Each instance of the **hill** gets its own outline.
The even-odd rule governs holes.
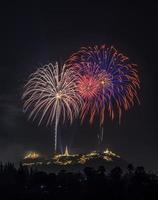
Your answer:
[[[55,154],[50,158],[43,157],[39,154],[35,152],[28,152],[22,161],[22,165],[25,166],[29,166],[35,168],[42,171],[52,172],[57,172],[61,170],[75,171],[79,171],[84,169],[87,166],[91,167],[96,168],[100,166],[104,166],[107,170],[110,170],[116,166],[118,166],[122,168],[123,169],[127,167],[128,163],[118,155],[114,153],[108,149],[102,152],[93,151],[88,153],[82,154],[71,154],[69,153],[67,147],[64,154]]]

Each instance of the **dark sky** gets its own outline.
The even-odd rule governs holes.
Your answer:
[[[143,165],[149,169],[158,169],[158,152],[157,103],[158,99],[157,88],[158,60],[157,50],[158,38],[158,16],[157,11],[158,7],[156,3],[140,4],[101,3],[95,4],[91,2],[86,4],[75,0],[73,4],[63,3],[50,3],[47,1],[34,1],[34,3],[22,3],[22,1],[14,1],[14,3],[1,5],[1,32],[0,30],[1,48],[0,81],[0,160],[4,160],[17,161],[23,154],[26,150],[36,150],[45,153],[50,153],[52,150],[53,127],[37,127],[37,124],[27,120],[27,118],[22,112],[22,108],[21,97],[23,85],[26,81],[29,74],[44,64],[57,60],[63,63],[65,59],[82,46],[86,46],[98,44],[104,44],[112,45],[119,50],[130,57],[131,61],[138,64],[141,82],[141,89],[139,94],[141,105],[136,105],[128,112],[123,117],[121,125],[117,121],[113,122],[109,120],[105,121],[104,130],[104,139],[103,146],[108,147],[125,159],[136,164]],[[97,146],[97,134],[100,128],[96,122],[91,128],[87,121],[80,127],[79,121],[75,121],[71,128],[68,126],[60,126],[59,131],[63,138],[64,142],[69,144],[70,151],[76,151],[80,152],[88,150],[94,150]]]

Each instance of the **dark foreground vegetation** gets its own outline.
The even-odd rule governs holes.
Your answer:
[[[107,173],[104,166],[100,166],[97,170],[90,167],[85,167],[84,172],[72,173],[61,170],[58,174],[42,172],[35,169],[28,168],[21,165],[16,169],[13,164],[9,163],[4,165],[0,164],[0,199],[5,200],[3,199],[30,200],[39,200],[70,199],[79,200],[86,199],[93,199],[97,200],[101,199],[110,200],[116,199],[125,200],[147,200],[158,199],[158,176],[155,174],[146,172],[143,167],[139,167],[135,168],[131,165],[128,165],[127,169],[124,173],[120,167],[116,167]]]

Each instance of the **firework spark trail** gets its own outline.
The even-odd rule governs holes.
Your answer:
[[[139,103],[139,101],[137,93],[137,89],[139,89],[139,84],[140,84],[137,70],[137,66],[135,64],[131,64],[128,58],[122,54],[117,51],[114,47],[109,47],[102,45],[103,46],[86,47],[82,47],[79,51],[75,53],[65,62],[67,67],[74,68],[75,70],[80,72],[81,76],[80,82],[80,88],[83,84],[82,91],[83,89],[88,96],[88,91],[84,90],[86,84],[90,84],[85,79],[85,77],[91,75],[95,79],[97,79],[93,82],[96,86],[96,81],[99,81],[103,87],[98,88],[95,92],[98,95],[93,95],[93,103],[91,98],[86,98],[85,105],[82,110],[81,114],[81,118],[83,117],[82,113],[84,112],[84,116],[89,112],[89,108],[91,111],[90,118],[90,122],[93,122],[94,116],[95,114],[99,113],[100,117],[100,124],[102,127],[105,117],[105,113],[108,113],[112,120],[117,116],[119,117],[119,122],[121,119],[122,111],[127,110],[134,105],[136,99]],[[85,97],[85,94],[81,96]],[[93,92],[93,90],[90,91]]]
[[[23,108],[24,112],[30,112],[28,119],[33,118],[34,121],[37,118],[39,122],[38,124],[39,126],[42,122],[47,124],[45,125],[50,125],[55,121],[55,152],[57,149],[57,130],[60,118],[62,117],[64,122],[66,118],[72,123],[73,119],[78,116],[79,111],[82,101],[80,97],[76,91],[76,82],[78,77],[76,73],[71,69],[66,69],[64,65],[61,70],[61,72],[57,63],[54,65],[50,63],[41,68],[37,69],[36,73],[31,74],[28,81],[24,87],[24,92],[22,98],[24,101]]]

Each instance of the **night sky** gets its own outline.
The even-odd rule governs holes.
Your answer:
[[[53,149],[53,131],[54,127],[37,127],[37,124],[27,120],[27,116],[23,114],[21,98],[24,83],[26,83],[28,75],[44,64],[57,61],[64,63],[65,59],[82,46],[88,46],[104,44],[112,45],[117,49],[130,57],[131,62],[138,64],[141,83],[141,89],[139,93],[141,104],[137,104],[129,111],[123,115],[121,126],[117,121],[111,122],[108,118],[104,124],[104,139],[102,147],[108,147],[113,151],[117,153],[123,158],[137,165],[144,165],[147,169],[158,170],[158,151],[157,104],[158,100],[157,87],[158,61],[157,49],[158,41],[158,11],[158,5],[149,3],[147,4],[112,4],[105,3],[99,4],[75,2],[73,4],[61,3],[56,4],[45,1],[39,1],[32,3],[25,3],[14,1],[14,3],[1,6],[1,44],[0,85],[0,160],[5,161],[18,161],[23,155],[25,151],[31,150],[35,150],[45,154],[51,153]],[[91,127],[86,120],[82,127],[77,119],[72,126],[61,124],[59,130],[65,144],[67,143],[72,152],[84,152],[90,150],[94,150],[98,148],[97,139],[97,134],[99,130],[98,121]]]

